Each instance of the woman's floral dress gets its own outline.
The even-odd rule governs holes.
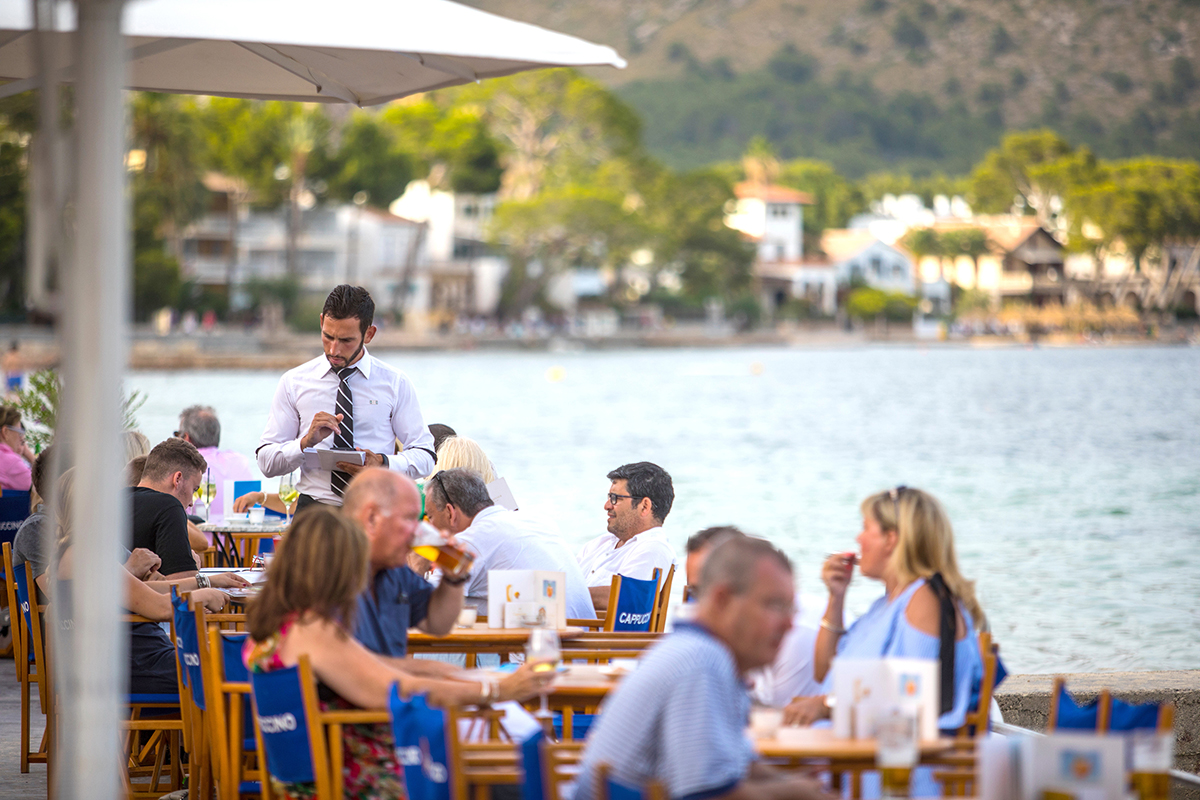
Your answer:
[[[399,800],[405,797],[401,768],[396,758],[392,731],[388,723],[343,725],[344,792],[347,800]],[[287,619],[279,632],[260,643],[248,638],[242,652],[245,665],[252,671],[267,672],[285,667],[277,653],[295,620],[294,616]],[[283,783],[270,776],[271,786],[276,796],[288,800],[312,800],[317,797],[316,783]],[[340,710],[357,708],[324,686],[320,686],[322,698],[320,704],[322,710]]]

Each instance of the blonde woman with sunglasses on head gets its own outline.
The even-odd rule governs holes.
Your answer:
[[[939,728],[952,731],[963,724],[973,688],[982,679],[982,665],[975,633],[986,621],[974,593],[974,584],[959,574],[951,524],[939,501],[922,490],[901,486],[867,497],[861,504],[863,527],[857,538],[859,553],[832,554],[825,562],[821,575],[829,591],[829,601],[818,632],[814,656],[814,678],[829,687],[828,677],[834,657],[870,659],[890,656],[938,660],[945,674]],[[844,622],[844,600],[856,562],[863,576],[883,583],[886,591],[859,619],[847,627]],[[785,708],[785,721],[806,724],[829,715],[823,697],[797,698]]]

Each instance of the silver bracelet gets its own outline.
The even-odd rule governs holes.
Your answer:
[[[209,588],[210,585],[210,581],[208,577],[198,572],[195,577],[197,589]]]
[[[820,627],[825,629],[836,635],[841,635],[847,632],[844,627],[836,627],[823,618],[820,622]]]

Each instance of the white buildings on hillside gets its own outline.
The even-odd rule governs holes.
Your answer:
[[[787,187],[746,181],[735,185],[736,209],[726,217],[726,225],[743,233],[757,244],[757,261],[762,264],[800,261],[803,257],[803,205],[813,205],[812,196]]]
[[[302,212],[296,250],[296,275],[303,291],[319,294],[340,283],[352,283],[369,288],[380,310],[399,309],[405,300],[404,288],[420,268],[419,258],[425,226],[375,208],[345,204],[315,207]],[[215,194],[211,211],[184,229],[181,267],[184,277],[202,285],[235,287],[230,297],[233,308],[239,306],[238,288],[254,280],[280,279],[287,275],[288,208],[257,212],[244,205],[231,214],[225,194]]]
[[[857,282],[886,291],[912,295],[916,288],[915,268],[910,254],[901,247],[886,243],[866,229],[830,229],[822,232],[821,247],[829,261],[838,286],[849,286]]]
[[[424,224],[426,231],[418,261],[421,265],[411,286],[412,294],[406,325],[418,328],[428,325],[445,326],[461,316],[488,315],[494,313],[499,304],[502,282],[508,269],[508,260],[492,252],[485,242],[486,230],[495,206],[495,194],[463,194],[431,188],[426,180],[410,182],[403,195],[391,204],[390,209],[394,214]]]

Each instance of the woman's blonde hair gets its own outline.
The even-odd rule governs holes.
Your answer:
[[[351,520],[335,510],[320,506],[311,506],[296,516],[269,567],[268,578],[262,591],[247,607],[247,628],[254,639],[261,642],[278,632],[288,616],[311,612],[323,619],[340,623],[344,632],[352,627],[357,600],[367,583],[369,545],[365,534]]]
[[[952,526],[941,504],[931,495],[921,490],[908,487],[899,487],[867,497],[861,504],[862,514],[878,522],[883,530],[897,531],[898,545],[891,555],[890,564],[903,587],[920,578],[928,578],[939,572],[951,593],[962,602],[970,613],[977,629],[983,629],[986,623],[985,615],[975,596],[974,583],[961,576],[957,563]]]
[[[151,449],[150,441],[146,435],[136,430],[128,430],[124,432],[125,455],[124,460],[126,464],[138,457],[148,455]]]
[[[489,459],[478,443],[467,437],[453,436],[445,439],[437,450],[437,463],[431,475],[443,470],[463,468],[476,472],[487,485],[496,480],[495,471]]]

